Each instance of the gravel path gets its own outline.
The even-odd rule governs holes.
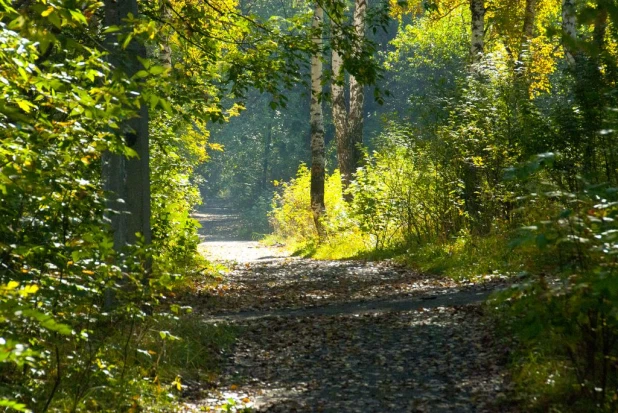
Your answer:
[[[209,241],[208,248],[230,253],[223,259],[236,262],[225,282],[216,288],[202,290],[193,305],[208,323],[229,323],[237,327],[238,335],[235,345],[227,354],[221,378],[216,382],[190,389],[187,410],[204,411],[300,412],[499,412],[516,411],[507,402],[509,391],[504,365],[508,350],[496,340],[492,325],[483,315],[479,303],[500,285],[499,280],[483,285],[459,285],[450,280],[418,273],[387,262],[375,263],[355,261],[322,261],[285,257],[281,251],[259,248],[253,243],[234,242],[233,247],[223,241]]]

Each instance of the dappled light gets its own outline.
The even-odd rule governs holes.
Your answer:
[[[532,412],[615,413],[618,403],[618,0],[0,0],[0,410],[9,412],[334,412]]]

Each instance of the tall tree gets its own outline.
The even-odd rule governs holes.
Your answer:
[[[344,191],[348,186],[357,167],[361,165],[362,157],[361,146],[363,142],[363,129],[364,119],[363,115],[364,95],[364,87],[353,74],[349,76],[350,97],[349,112],[345,100],[345,74],[343,68],[343,59],[336,46],[337,41],[342,41],[341,34],[337,24],[333,24],[333,36],[335,43],[332,54],[332,70],[335,77],[331,87],[332,95],[333,120],[336,134],[338,162]],[[361,44],[365,34],[367,0],[356,0],[353,21],[355,39],[356,43],[353,47],[353,54],[360,54],[362,48]],[[351,200],[349,194],[343,194],[347,201]]]
[[[524,61],[526,58],[526,54],[530,52],[530,45],[534,35],[534,31],[536,15],[537,0],[526,0],[525,5],[524,20],[523,24],[522,37],[517,61],[515,67],[517,76],[522,77],[524,74]]]
[[[310,190],[312,211],[314,220],[320,239],[324,237],[324,230],[321,222],[321,218],[325,212],[324,190],[325,188],[325,155],[324,126],[321,100],[323,67],[322,62],[322,52],[323,40],[322,36],[324,11],[319,2],[315,3],[312,26],[313,32],[313,41],[315,48],[311,58],[311,96],[310,119],[311,141],[311,186]]]
[[[127,121],[122,128],[123,137],[127,145],[136,152],[137,156],[132,158],[126,158],[122,155],[106,153],[103,158],[102,170],[105,189],[111,193],[113,198],[109,203],[110,209],[117,211],[110,217],[114,234],[114,244],[116,249],[121,249],[127,244],[135,243],[137,239],[136,234],[141,234],[147,244],[151,239],[150,216],[149,136],[148,131],[148,112],[146,104],[142,104],[138,116]],[[140,68],[139,58],[146,58],[145,48],[136,41],[131,41],[125,50],[120,46],[115,35],[111,34],[107,40],[107,46],[110,51],[109,60],[115,68],[125,76],[132,77]],[[137,0],[127,0],[121,1],[105,0],[105,26],[123,26],[123,21],[130,15],[138,16]]]
[[[562,0],[562,21],[563,43],[564,51],[567,62],[573,67],[576,63],[576,57],[577,53],[575,50],[575,44],[577,37],[577,26],[576,15],[575,0]]]
[[[471,22],[471,38],[470,49],[471,61],[473,65],[480,63],[484,50],[484,44],[485,8],[484,0],[470,0]]]
[[[331,85],[333,120],[335,131],[335,137],[337,144],[337,156],[343,189],[347,188],[351,180],[354,169],[354,161],[349,131],[348,112],[345,95],[345,74],[343,68],[343,59],[335,46],[332,51],[332,70],[335,78]],[[337,27],[333,25],[332,33],[334,38],[338,38],[338,32]]]
[[[361,164],[362,160],[362,155],[361,146],[363,142],[363,130],[364,120],[363,116],[364,94],[364,86],[357,80],[355,76],[350,75],[350,105],[349,128],[350,138],[353,154],[353,160],[355,168]],[[354,48],[354,53],[360,54],[361,48],[360,44],[363,40],[365,33],[365,25],[367,5],[367,0],[356,0],[355,3],[354,22],[353,20],[357,42]]]

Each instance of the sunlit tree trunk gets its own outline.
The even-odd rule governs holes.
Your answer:
[[[320,220],[325,212],[324,192],[325,184],[325,150],[323,117],[321,101],[322,83],[322,39],[323,9],[316,1],[312,26],[315,31],[313,41],[316,47],[316,51],[311,58],[311,95],[310,118],[311,142],[311,156],[312,160],[311,169],[311,207],[314,220],[320,239],[324,238],[324,230]]]
[[[345,93],[345,80],[342,66],[343,62],[341,57],[337,50],[333,48],[332,55],[332,69],[335,79],[332,83],[331,87],[332,99],[333,121],[335,129],[335,136],[337,144],[337,152],[338,164],[341,175],[342,185],[345,191],[351,181],[354,170],[353,148],[350,139],[348,124],[348,110],[346,106]],[[336,29],[333,27],[333,36],[336,36]]]
[[[484,50],[484,27],[485,7],[484,0],[470,0],[471,20],[471,39],[470,48],[471,62],[473,66],[478,65],[481,61]]]
[[[515,67],[516,69],[516,75],[521,78],[524,74],[525,65],[524,61],[528,57],[529,59],[531,41],[534,37],[536,14],[537,0],[526,0],[525,7],[525,12],[523,25],[522,36],[518,57]]]
[[[575,66],[576,62],[576,58],[575,43],[577,39],[577,30],[576,17],[575,0],[562,0],[562,20],[563,42],[564,51],[566,60],[571,66]]]
[[[350,106],[348,111],[345,99],[345,83],[342,58],[335,47],[332,53],[332,68],[335,80],[332,84],[333,119],[337,144],[338,163],[341,175],[345,201],[351,201],[351,196],[345,192],[351,181],[356,168],[362,164],[363,123],[364,88],[353,75],[350,75]],[[367,0],[356,0],[353,22],[358,43],[362,41],[365,33],[365,24],[367,5]],[[336,26],[333,30],[333,37],[337,38],[338,34]],[[361,44],[354,46],[356,52],[360,52]]]
[[[172,69],[172,54],[170,42],[170,33],[169,31],[164,34],[164,36],[162,40],[160,58],[162,65],[168,69]],[[167,0],[161,0],[161,15],[163,21],[170,21],[172,17],[172,12],[169,5]]]
[[[350,108],[349,125],[348,125],[353,154],[353,165],[354,169],[361,165],[363,156],[361,148],[363,141],[363,131],[364,119],[363,115],[364,97],[364,86],[358,82],[354,76],[350,76]],[[365,32],[365,25],[367,5],[367,0],[355,0],[355,6],[354,19],[353,23],[359,43],[364,38]],[[357,45],[355,50],[359,51],[361,45]]]
[[[146,105],[142,104],[137,117],[127,121],[122,130],[126,145],[137,153],[137,158],[126,158],[120,155],[108,153],[104,154],[102,170],[103,174],[104,188],[112,193],[109,207],[122,213],[110,215],[111,223],[114,234],[114,245],[118,251],[126,245],[135,243],[139,233],[148,244],[151,238],[150,217],[149,137],[148,130],[148,113]],[[116,43],[116,38],[112,33],[107,40],[108,47],[111,51],[109,59],[113,66],[129,77],[136,73],[140,67],[138,57],[146,58],[145,48],[135,41],[131,42],[125,51]],[[116,1],[112,0],[105,0],[105,22],[107,26],[116,25],[121,26],[130,12],[136,17],[138,13],[137,1],[133,0]],[[124,202],[117,201],[121,198]]]
[[[463,163],[461,172],[464,185],[464,192],[465,208],[469,217],[472,230],[476,232],[482,231],[480,219],[481,215],[480,210],[481,206],[478,192],[480,179],[477,166],[473,163],[472,159],[468,159]],[[484,51],[484,29],[485,7],[484,0],[470,0],[471,22],[470,55],[470,69],[471,73],[478,76],[480,73],[480,64],[482,60]]]

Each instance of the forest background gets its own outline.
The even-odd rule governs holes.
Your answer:
[[[513,356],[513,376],[526,409],[576,411],[616,411],[618,402],[618,285],[616,281],[617,141],[616,69],[618,6],[614,0],[550,0],[379,2],[358,13],[364,2],[197,1],[125,2],[0,0],[0,89],[0,200],[1,406],[24,411],[169,410],[180,393],[181,381],[232,341],[233,331],[201,325],[177,299],[206,273],[219,274],[197,254],[197,224],[189,215],[202,200],[241,207],[249,225],[244,236],[267,234],[301,253],[320,258],[394,258],[422,270],[470,282],[502,276],[516,281],[515,286],[492,302],[489,312],[518,343]],[[343,170],[343,152],[353,159]]]

